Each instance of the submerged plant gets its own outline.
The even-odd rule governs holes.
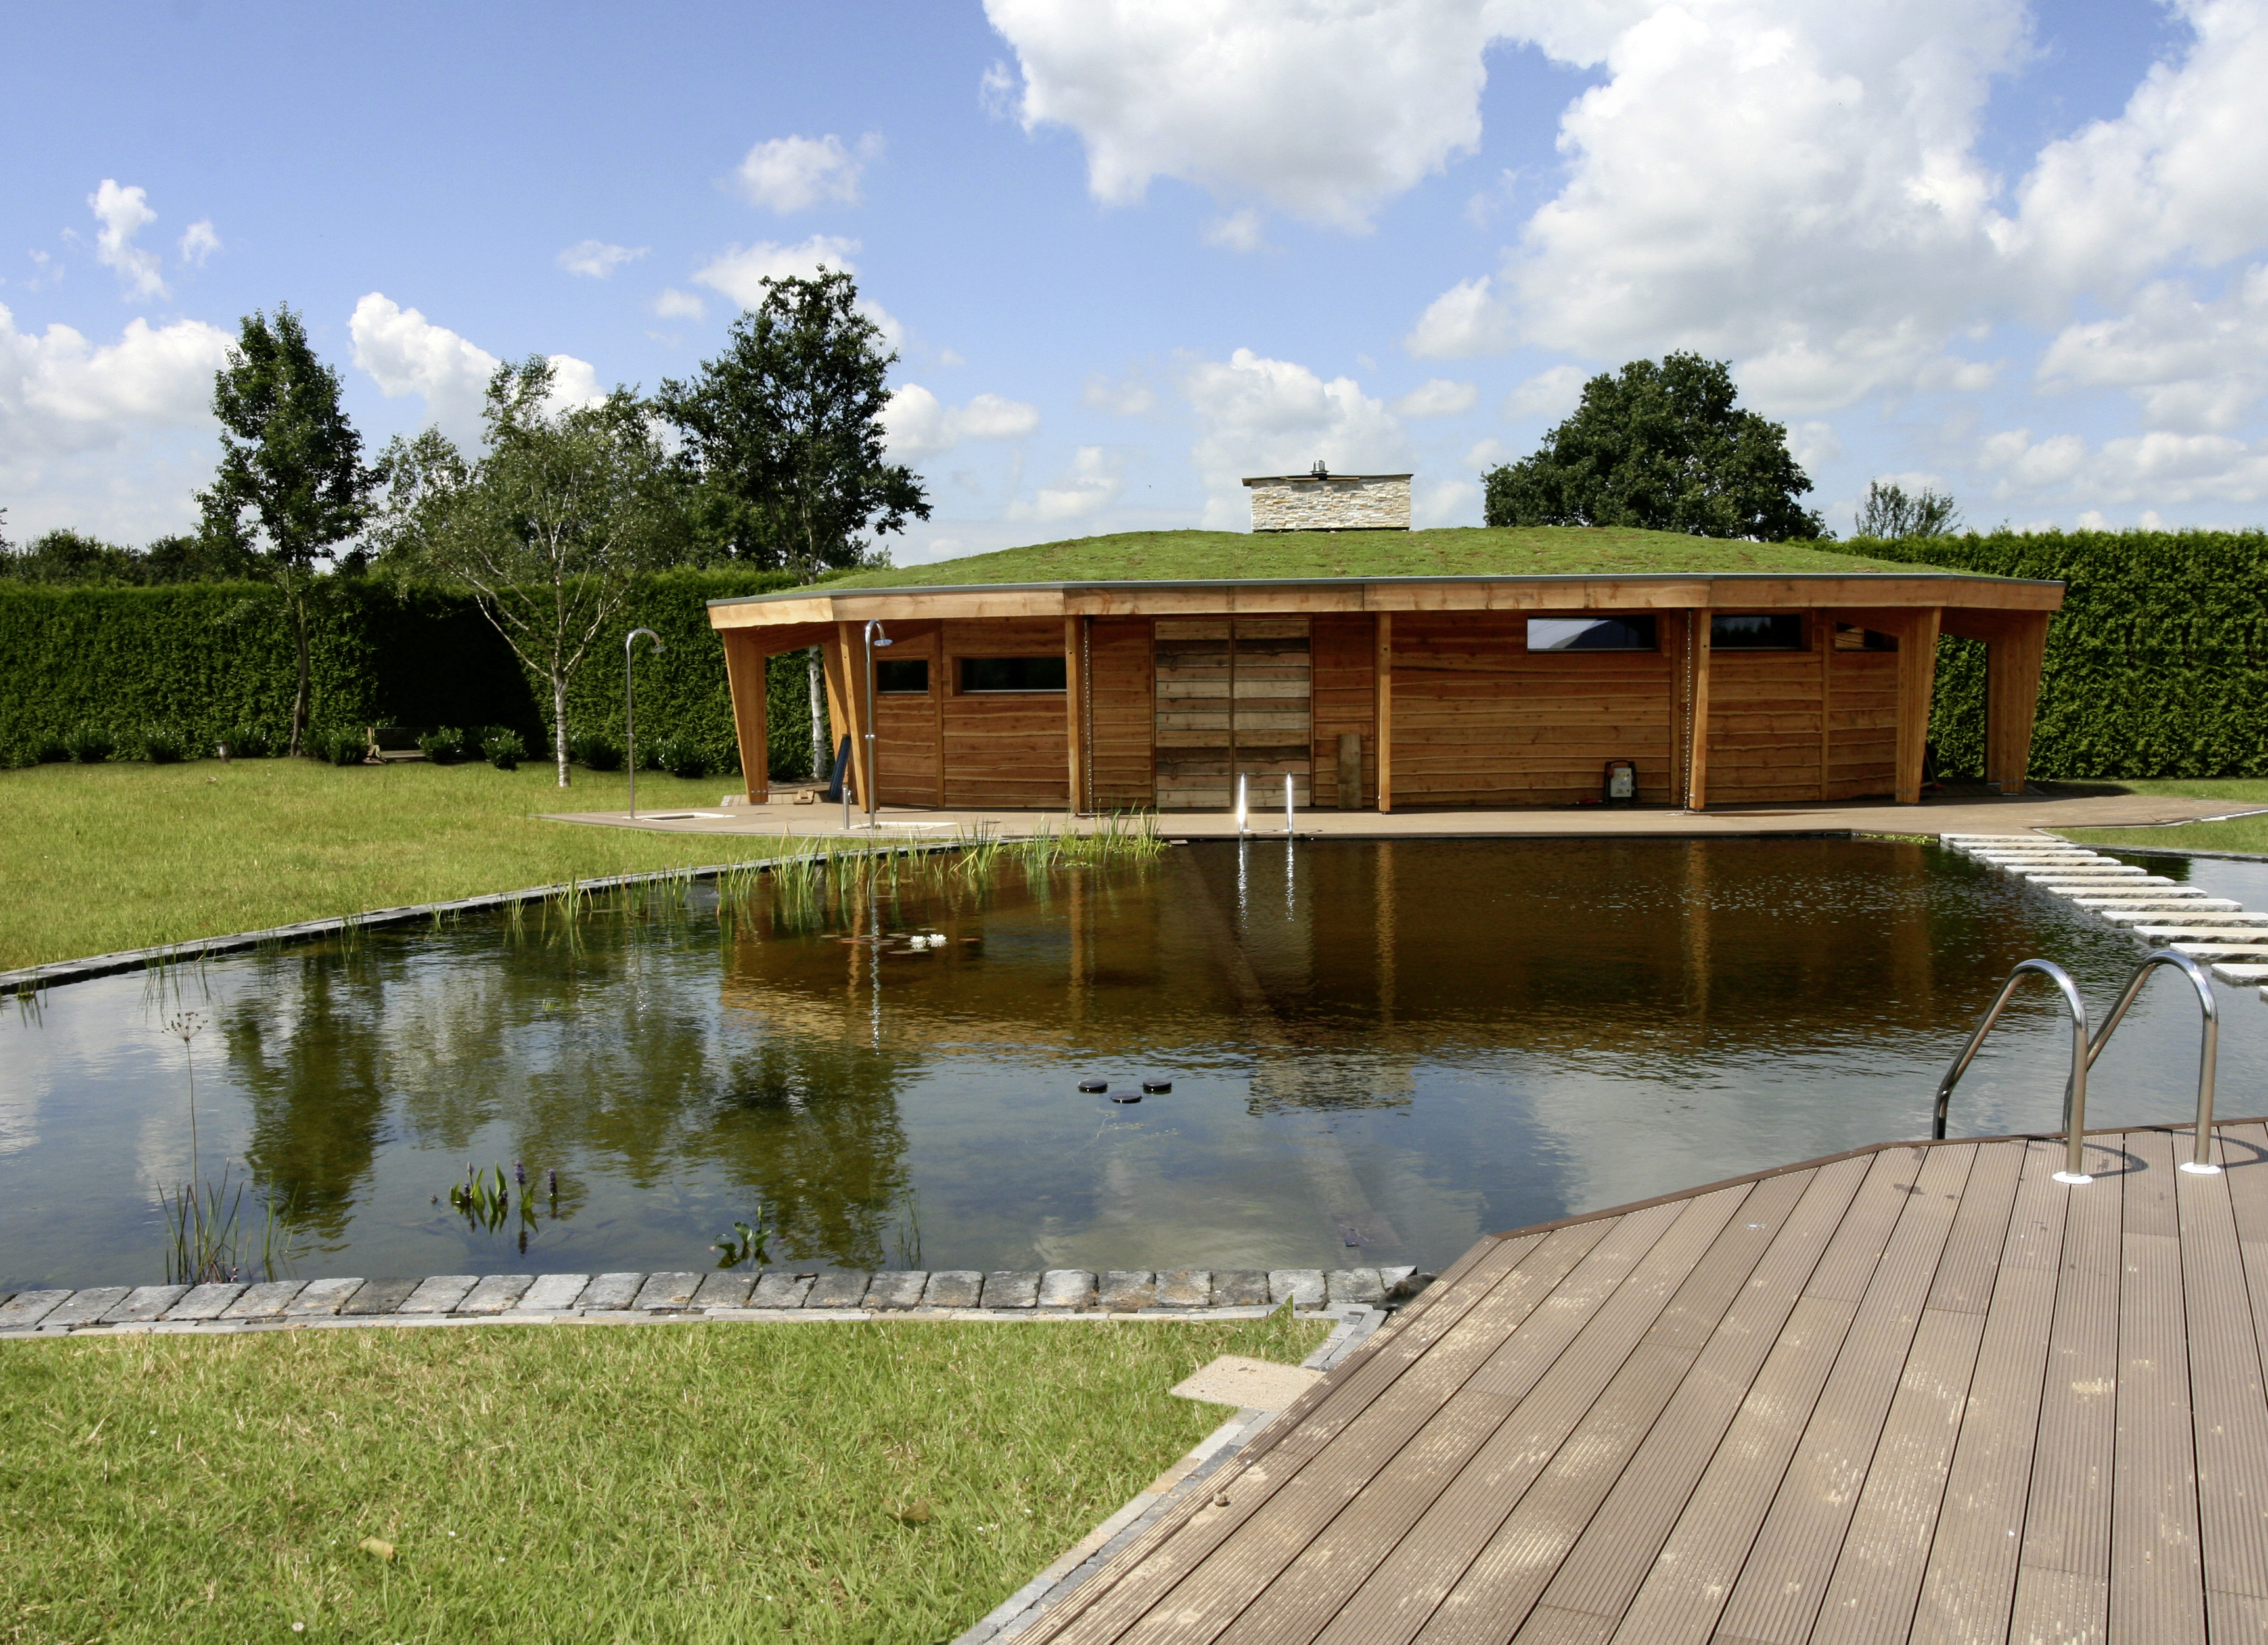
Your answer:
[[[262,1193],[261,1202],[264,1214],[257,1238],[257,1264],[247,1264],[247,1243],[254,1236],[243,1219],[243,1197],[250,1179],[232,1181],[232,1168],[225,1162],[217,1182],[207,1182],[202,1177],[194,1078],[193,1041],[205,1023],[200,1013],[182,1011],[167,1021],[166,1032],[183,1041],[188,1079],[192,1173],[190,1183],[158,1192],[159,1205],[169,1231],[166,1269],[168,1283],[194,1284],[240,1281],[251,1266],[265,1279],[276,1279],[298,1253],[287,1221],[278,1220],[283,1210],[273,1193]]]
[[[747,1262],[760,1266],[767,1260],[769,1231],[765,1226],[765,1213],[760,1205],[752,1222],[734,1222],[730,1231],[710,1247],[718,1253],[718,1268],[728,1270]]]

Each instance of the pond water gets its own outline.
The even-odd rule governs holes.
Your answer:
[[[770,885],[722,903],[709,888],[582,914],[542,909],[61,988],[0,1015],[0,1287],[141,1282],[161,1277],[166,1234],[157,1193],[191,1179],[188,1067],[195,1072],[198,1165],[210,1178],[226,1160],[284,1201],[300,1275],[702,1268],[714,1240],[763,1208],[777,1259],[847,1267],[1441,1266],[1481,1234],[1887,1139],[1926,1135],[1935,1078],[2012,964],[2053,957],[2105,1003],[2136,958],[2131,940],[1946,851],[1910,842],[1785,841],[1198,843],[1144,863],[966,880],[940,866],[810,896]],[[2160,980],[2096,1069],[2090,1122],[2174,1121],[2193,1104],[2196,1006]],[[1955,1097],[1956,1135],[2056,1127],[2064,1039],[2042,992],[2021,1006]],[[2249,989],[2223,991],[2222,1114],[2261,1113],[2268,1012]],[[534,1192],[493,1230],[450,1208],[446,1191],[467,1170],[518,1163]],[[2259,866],[2153,858],[2204,885],[2268,880]],[[1078,1090],[1087,1076],[1173,1086],[1129,1105]]]

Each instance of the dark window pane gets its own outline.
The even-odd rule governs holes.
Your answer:
[[[1896,635],[1846,624],[1837,624],[1835,630],[1834,644],[1837,650],[1896,651],[1898,648]]]
[[[1060,655],[1055,656],[960,658],[960,690],[965,694],[999,692],[1064,692],[1066,688],[1065,658]]]
[[[1656,619],[1649,614],[1612,618],[1531,618],[1527,621],[1527,649],[1531,651],[1614,650],[1651,651],[1657,649]]]
[[[1711,624],[1711,644],[1713,650],[1808,650],[1805,635],[1806,615],[1800,613],[1782,613],[1767,614],[1712,615]]]
[[[925,658],[907,659],[877,659],[875,665],[876,688],[879,694],[925,694],[929,689],[928,662]]]

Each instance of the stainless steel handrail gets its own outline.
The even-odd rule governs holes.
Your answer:
[[[2066,1169],[2053,1174],[2057,1181],[2078,1186],[2092,1180],[2083,1169],[2083,1145],[2087,1073],[2091,1058],[2088,1019],[2085,1003],[2071,977],[2061,967],[2045,959],[2029,958],[2017,964],[1964,1046],[1940,1080],[1936,1095],[1933,1137],[1942,1140],[1945,1136],[1950,1095],[2026,973],[2045,975],[2060,992],[2072,1017],[2072,1066],[2065,1093],[2064,1126],[2067,1139]]]
[[[2217,1174],[2221,1168],[2209,1160],[2217,1061],[2218,1011],[2208,975],[2191,957],[2170,950],[2154,951],[2139,966],[2108,1016],[2100,1032],[2093,1036],[2088,1056],[2090,1068],[2157,966],[2174,966],[2187,977],[2198,996],[2202,1017],[2198,1102],[2192,1160],[2182,1163],[2180,1170],[2198,1174]]]

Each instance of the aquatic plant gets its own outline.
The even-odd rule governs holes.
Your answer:
[[[728,1270],[747,1262],[761,1266],[767,1259],[769,1231],[765,1226],[765,1213],[761,1205],[754,1214],[755,1222],[734,1222],[731,1231],[711,1245],[711,1249],[719,1253],[718,1268]]]
[[[512,1178],[508,1179],[503,1166],[498,1164],[484,1172],[468,1164],[465,1180],[450,1186],[447,1201],[474,1226],[493,1233],[501,1230],[511,1216],[515,1188],[520,1189],[519,1206],[522,1224],[534,1223],[534,1212],[532,1198],[525,1193],[525,1169],[519,1162],[514,1163]],[[556,1195],[556,1172],[553,1171],[553,1195]]]
[[[182,1012],[168,1020],[166,1032],[183,1041],[188,1080],[192,1173],[189,1184],[158,1190],[159,1208],[167,1224],[168,1243],[165,1264],[167,1283],[193,1284],[239,1281],[247,1276],[246,1245],[250,1233],[243,1219],[243,1198],[249,1179],[232,1180],[232,1169],[225,1162],[217,1182],[202,1179],[194,1077],[193,1042],[205,1023],[200,1013]],[[279,1221],[279,1206],[273,1193],[262,1193],[264,1215],[258,1237],[258,1269],[261,1278],[274,1279],[285,1271],[298,1252],[286,1223]]]

